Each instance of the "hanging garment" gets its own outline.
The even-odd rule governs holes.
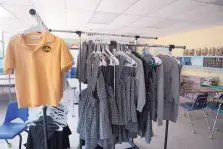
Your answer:
[[[87,56],[88,47],[86,42],[83,42],[81,50],[81,54],[78,55],[77,66],[76,78],[78,78],[80,82],[84,82],[85,84],[86,80],[86,62],[88,57]]]
[[[94,149],[97,147],[99,138],[99,100],[93,96],[96,86],[98,73],[99,71],[99,67],[100,59],[96,58],[93,56],[88,58],[87,63],[87,70],[88,88],[81,92],[81,99],[79,102],[79,120],[78,124],[77,131],[80,135],[81,139],[85,140],[85,148],[88,149]]]
[[[162,60],[163,64],[164,78],[164,112],[163,119],[166,120],[171,120],[172,122],[176,122],[177,120],[178,114],[178,110],[180,87],[180,77],[179,66],[177,62],[174,59],[167,55],[159,55],[158,57]],[[170,75],[167,75],[168,74]]]
[[[151,81],[151,86],[147,88],[150,90],[148,90],[150,94],[151,99],[150,103],[151,101],[151,115],[152,120],[156,122],[157,116],[157,105],[156,90],[156,76],[155,67],[153,66],[154,62],[153,56],[148,54],[143,54],[143,56],[142,56],[145,61],[146,63],[147,61],[147,64],[152,66],[150,70],[149,76],[150,74],[151,76],[149,80],[150,83]]]
[[[105,86],[104,78],[102,74],[101,69],[99,69],[99,75],[97,81],[97,93],[99,101],[99,135],[100,137],[99,142],[98,144],[103,147],[107,149],[111,149],[112,147],[113,142],[112,131],[111,125],[108,115],[109,117],[108,104],[107,97],[106,93]]]
[[[157,103],[158,103],[157,98],[157,91],[156,93],[157,89],[157,84],[156,80],[157,82],[155,67],[154,67],[152,72],[152,76],[153,88],[152,89],[153,93],[152,97],[153,95],[152,100],[153,98],[152,107],[153,107],[152,110],[152,119],[155,123],[157,120],[157,106],[158,108]]]
[[[4,67],[4,73],[11,74],[13,69],[15,69],[15,78],[16,94],[18,102],[18,106],[21,108],[28,107],[37,107],[43,105],[48,105],[57,106],[63,95],[64,76],[64,72],[71,68],[73,64],[73,59],[71,54],[65,43],[61,38],[57,37],[52,34],[48,32],[40,33],[35,32],[25,35],[19,35],[14,38],[10,40],[6,51]],[[33,40],[30,37],[35,36],[41,37],[38,39]],[[39,45],[35,47],[29,46],[30,43],[35,44]]]
[[[142,57],[137,53],[133,51],[132,53],[138,58],[142,60],[144,69],[145,82],[146,88],[146,103],[144,107],[142,112],[138,112],[137,117],[138,117],[139,129],[139,135],[143,137],[145,137],[146,142],[149,143],[150,143],[152,135],[153,137],[152,128],[152,118],[151,109],[152,111],[151,105],[152,105],[151,103],[153,99],[152,98],[152,89],[153,85],[152,78],[152,73],[153,67],[151,61],[149,60],[152,60],[147,58],[147,57],[144,58]]]
[[[80,133],[80,135],[81,139],[85,140],[85,148],[88,149],[93,149],[98,146],[96,145],[98,144],[103,147],[107,149],[111,149],[114,145],[113,141],[111,125],[108,115],[109,115],[108,107],[107,94],[106,94],[104,78],[101,70],[99,67],[100,59],[96,56],[98,55],[93,56],[88,58],[87,63],[87,69],[88,87],[83,93],[82,91],[81,99],[79,105],[80,113],[80,117],[78,127],[78,133]]]
[[[93,41],[89,41],[87,42],[83,42],[81,52],[81,56],[80,54],[78,55],[77,66],[77,74],[76,78],[80,80],[81,82],[86,83],[87,83],[87,73],[86,75],[87,70],[87,66],[86,62],[89,57],[92,53],[94,51],[95,45]]]
[[[127,124],[127,117],[125,120],[126,115],[125,110],[126,109],[123,104],[125,104],[125,85],[122,79],[121,80],[122,70],[124,68],[124,64],[125,60],[123,57],[118,57],[119,59],[119,65],[117,66],[115,66],[115,99],[117,103],[118,110],[119,116],[119,123],[120,121],[119,125],[123,125]]]
[[[156,90],[157,106],[157,120],[158,126],[159,126],[163,125],[163,121],[164,107],[164,86],[163,88],[164,84],[164,78],[163,67],[163,63],[160,63],[162,64],[156,66],[156,82],[157,86]]]
[[[111,124],[115,124],[118,125],[119,123],[119,114],[116,101],[114,95],[114,87],[113,89],[114,83],[114,66],[109,66],[105,67],[104,66],[100,67],[103,74],[103,76],[105,76],[107,77],[104,77],[104,78],[105,82],[105,87],[107,95],[108,103],[109,116]]]
[[[48,127],[47,132],[48,130],[48,149],[66,149],[70,148],[69,134],[70,136],[71,134],[71,132],[69,127],[67,126],[65,127],[64,127],[63,131],[57,131],[53,128]],[[26,145],[25,143],[26,149],[45,149],[44,144],[45,143],[43,130],[43,126],[38,126],[39,125],[35,126],[31,126],[29,129],[27,141]]]
[[[138,97],[137,102],[137,110],[140,112],[142,112],[144,106],[146,102],[146,96],[145,81],[144,70],[142,61],[133,54],[130,53],[129,56],[136,61],[138,65],[136,69],[136,80],[137,92],[136,96]]]
[[[79,103],[79,118],[77,130],[77,133],[79,133],[81,139],[85,140],[85,148],[88,149],[95,149],[97,146],[99,138],[99,111],[98,109],[99,105],[98,100],[93,97],[86,88],[85,90],[81,92],[81,99]]]

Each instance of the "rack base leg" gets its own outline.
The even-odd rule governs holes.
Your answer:
[[[48,140],[47,142],[48,138],[47,127],[46,112],[47,108],[45,105],[43,108],[43,120],[44,134],[44,143],[45,149],[48,149]]]
[[[168,132],[169,124],[169,120],[166,120],[166,125],[165,132],[165,136],[164,149],[167,149],[167,145],[168,137]]]

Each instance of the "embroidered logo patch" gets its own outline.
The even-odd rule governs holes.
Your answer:
[[[42,50],[45,52],[50,52],[51,51],[51,47],[47,46],[43,46],[45,47],[42,47]]]

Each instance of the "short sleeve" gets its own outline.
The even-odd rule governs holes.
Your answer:
[[[70,69],[72,67],[73,63],[73,58],[70,52],[70,51],[63,40],[62,39],[61,48],[61,71],[65,72],[66,71]]]
[[[6,50],[6,52],[4,60],[4,73],[8,74],[12,74],[13,70],[15,66],[15,62],[14,51],[14,47],[12,41],[9,41],[8,46]]]

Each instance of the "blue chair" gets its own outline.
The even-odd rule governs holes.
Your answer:
[[[76,67],[72,67],[70,71],[70,78],[76,78],[77,67],[76,69]]]
[[[221,115],[223,116],[223,103],[215,102],[208,102],[207,105],[207,109],[210,110],[211,110],[213,121],[213,127],[208,126],[210,127],[208,128],[212,130],[211,131],[210,139],[213,139],[214,138],[213,133],[214,135],[214,131],[218,131],[219,129],[216,128],[216,124],[218,119],[218,116]],[[216,115],[215,117],[213,113],[216,113]]]
[[[23,108],[19,109],[18,107],[18,103],[15,101],[11,101],[13,102],[9,102],[8,106],[4,123],[0,127],[0,139],[4,139],[8,144],[9,146],[7,139],[12,139],[16,136],[18,135],[20,138],[19,145],[19,149],[21,149],[22,142],[22,138],[21,134],[22,132],[27,130],[27,125],[26,127],[25,123],[15,123],[10,121],[12,121],[18,118],[19,118],[25,122],[28,118],[28,110],[27,108]]]
[[[190,112],[198,110],[202,110],[204,113],[205,118],[207,122],[208,122],[206,114],[204,110],[205,107],[206,109],[207,101],[208,94],[201,94],[199,95],[198,95],[195,101],[196,102],[187,102],[178,104],[180,105],[181,108],[182,106],[183,112],[183,118],[184,118],[190,122],[192,126],[193,131],[194,135],[196,132],[193,125],[192,121],[195,119],[198,120],[198,118],[196,118],[192,119]],[[187,111],[187,118],[185,115],[185,111]]]

